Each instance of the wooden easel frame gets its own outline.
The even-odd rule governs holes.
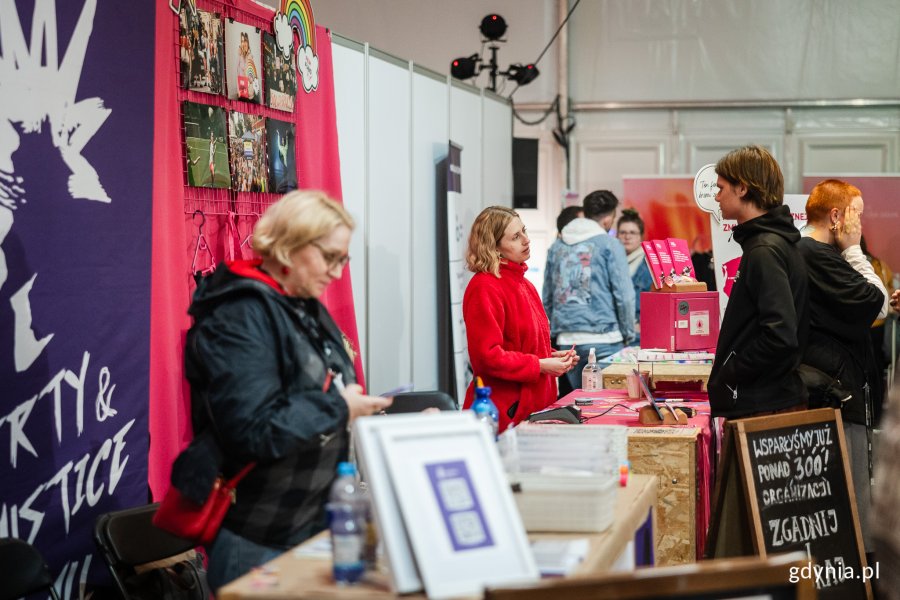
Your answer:
[[[736,534],[740,548],[738,555],[749,550],[763,558],[767,556],[755,481],[753,477],[747,434],[763,431],[823,423],[835,423],[848,498],[849,507],[860,568],[866,567],[866,561],[852,476],[849,466],[846,441],[840,411],[825,408],[767,416],[733,420],[726,423],[723,448],[714,494],[714,500],[707,540],[705,557],[710,558],[733,555],[718,545],[730,534]],[[741,491],[740,495],[738,525],[729,531],[724,531],[720,528],[723,512],[729,507],[734,510],[734,485],[740,485]],[[873,599],[871,581],[865,580],[866,598]]]

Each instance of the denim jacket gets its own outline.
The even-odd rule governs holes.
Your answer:
[[[562,332],[585,332],[601,334],[619,330],[626,344],[635,338],[635,294],[623,247],[619,241],[613,238],[593,219],[580,218],[574,220],[562,230],[562,238],[555,241],[549,250],[543,287],[542,301],[550,322],[552,336]]]
[[[640,324],[640,293],[650,291],[653,287],[653,280],[652,275],[644,259],[644,250],[640,247],[633,253],[626,256],[630,262],[634,254],[640,262],[631,276],[635,294],[635,319],[636,323]]]

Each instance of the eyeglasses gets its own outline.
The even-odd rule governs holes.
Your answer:
[[[351,257],[347,254],[343,254],[327,250],[317,242],[313,241],[309,243],[318,249],[329,270],[330,271],[338,267],[342,270],[349,262]]]

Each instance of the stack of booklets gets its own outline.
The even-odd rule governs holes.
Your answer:
[[[663,240],[650,240],[642,242],[646,263],[653,277],[654,286],[658,289],[680,283],[689,282],[697,282],[690,256],[690,252],[686,240],[678,238],[667,238]]]
[[[662,349],[639,349],[637,353],[637,358],[639,362],[671,362],[685,364],[702,364],[711,363],[715,357],[715,353],[702,351],[668,352]]]

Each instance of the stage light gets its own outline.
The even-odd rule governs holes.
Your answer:
[[[484,17],[480,25],[480,31],[485,38],[490,41],[495,41],[500,39],[506,31],[507,25],[503,17],[496,14],[490,14]]]
[[[451,74],[454,78],[464,80],[478,75],[483,71],[489,71],[489,82],[488,89],[497,92],[497,77],[502,76],[515,81],[519,86],[528,84],[540,74],[534,64],[523,65],[519,64],[510,65],[506,71],[500,71],[498,64],[497,54],[500,47],[498,43],[503,43],[507,40],[500,39],[507,30],[507,25],[502,16],[495,14],[489,14],[481,21],[480,30],[485,38],[484,42],[492,42],[488,45],[489,55],[483,62],[482,57],[477,53],[467,57],[458,57],[451,61]]]
[[[454,78],[463,80],[468,79],[478,74],[478,68],[480,59],[477,53],[467,57],[460,57],[451,61],[451,73]]]
[[[509,68],[506,74],[508,78],[513,80],[520,85],[526,85],[538,77],[539,71],[534,64],[520,65],[522,64],[512,64]]]

